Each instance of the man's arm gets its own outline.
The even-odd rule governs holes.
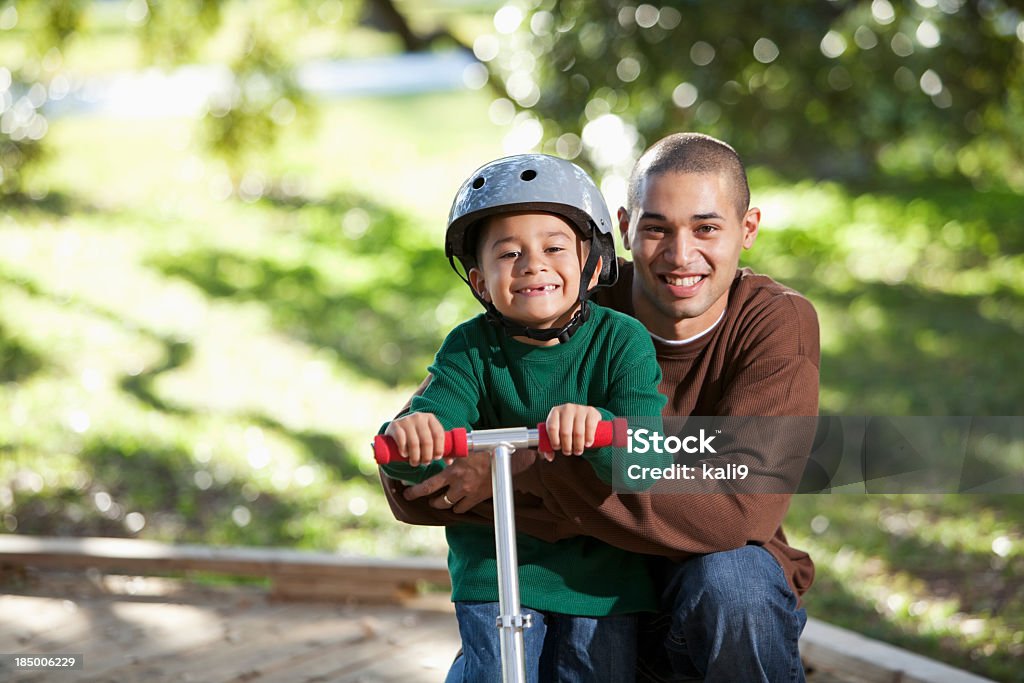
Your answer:
[[[789,493],[658,493],[613,495],[597,478],[557,460],[548,466],[532,469],[516,480],[517,487],[542,498],[546,511],[563,521],[558,526],[525,516],[516,520],[521,531],[556,541],[556,534],[586,534],[627,550],[673,557],[731,549],[750,543],[766,544],[779,529],[791,497]],[[746,330],[753,342],[738,370],[724,376],[728,380],[714,409],[715,415],[814,416],[818,407],[818,326],[813,309],[807,300],[797,296],[781,299],[778,306]],[[786,436],[784,451],[807,456],[813,443],[814,429],[802,429]],[[754,458],[770,463],[779,455],[775,452],[752,453],[747,439],[740,453],[719,453],[719,458]]]

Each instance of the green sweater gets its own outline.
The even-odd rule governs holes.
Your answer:
[[[429,369],[432,379],[424,391],[412,400],[411,411],[433,413],[447,431],[460,426],[475,429],[534,426],[545,421],[551,408],[568,402],[596,407],[606,420],[616,416],[659,416],[666,399],[657,391],[661,376],[649,334],[637,320],[591,303],[592,315],[567,343],[550,346],[533,346],[514,340],[479,316],[459,325],[448,336]],[[517,535],[521,604],[538,610],[577,615],[596,616],[656,610],[656,598],[644,556],[622,551],[588,536],[581,536],[550,543],[522,534]],[[494,530],[480,525],[450,525],[446,530],[454,601],[498,601]],[[613,448],[590,450],[574,463],[577,467],[591,467],[605,482],[612,482]],[[383,468],[388,475],[415,484],[441,470],[442,462],[416,468],[397,463]]]

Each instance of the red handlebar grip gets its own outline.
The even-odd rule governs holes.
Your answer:
[[[605,420],[598,423],[592,448],[599,448],[609,446],[626,447],[628,438],[627,434],[628,424],[626,418],[616,418],[612,420]],[[538,428],[538,444],[537,449],[542,452],[552,452],[551,446],[544,423],[539,423]]]
[[[399,453],[397,445],[391,436],[379,435],[374,438],[373,447],[376,462],[380,465],[407,461]],[[467,431],[463,428],[456,428],[445,433],[445,439],[443,457],[466,457],[468,453]]]

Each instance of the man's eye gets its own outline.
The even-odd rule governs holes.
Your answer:
[[[643,231],[654,234],[663,234],[667,231],[664,227],[657,225],[649,225],[643,227]]]
[[[708,234],[718,231],[718,226],[712,225],[703,225],[697,228],[697,232]]]

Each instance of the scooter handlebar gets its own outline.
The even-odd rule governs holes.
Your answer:
[[[374,439],[373,446],[376,463],[383,465],[399,462],[404,462],[408,459],[401,456],[396,441],[392,437],[384,435],[377,435]],[[457,428],[444,433],[445,440],[443,453],[443,457],[464,457],[468,455],[468,449],[467,430],[463,428]]]
[[[609,446],[624,447],[628,441],[627,421],[623,418],[598,422],[592,449]],[[466,457],[470,449],[469,445],[472,434],[461,427],[445,432],[443,457]],[[396,443],[391,436],[379,435],[374,438],[373,447],[376,462],[381,465],[407,461],[400,454]],[[530,444],[542,452],[551,452],[552,450],[544,423],[539,423],[537,427],[537,435],[536,444]]]
[[[603,420],[598,423],[592,448],[600,448],[608,446],[623,447],[627,444],[627,422],[625,418],[616,418],[612,420]],[[538,442],[536,448],[542,452],[553,452],[545,426],[542,422],[538,427]]]

